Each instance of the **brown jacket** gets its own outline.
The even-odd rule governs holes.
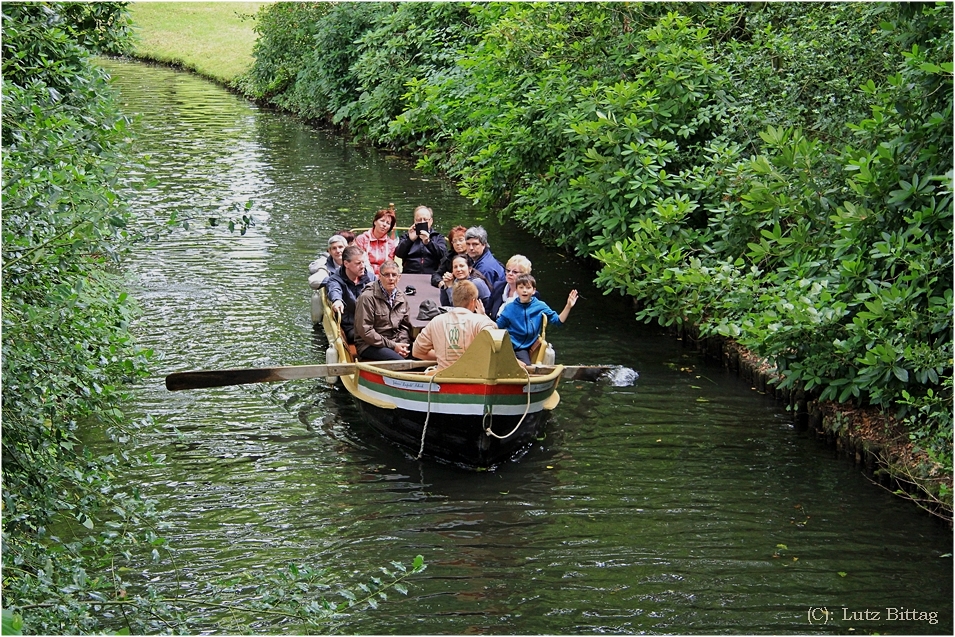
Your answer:
[[[357,299],[355,313],[355,339],[359,357],[370,346],[393,348],[396,343],[412,344],[412,327],[409,316],[409,306],[403,293],[398,289],[394,303],[391,307],[380,284],[377,280],[366,285]]]

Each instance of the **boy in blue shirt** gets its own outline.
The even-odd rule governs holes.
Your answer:
[[[536,280],[531,274],[519,274],[515,281],[518,298],[502,308],[497,319],[497,326],[508,331],[518,361],[525,365],[530,365],[530,353],[537,341],[542,324],[542,315],[546,315],[549,322],[559,325],[565,322],[578,297],[576,289],[570,291],[565,307],[559,315],[544,302],[534,296],[536,289]]]

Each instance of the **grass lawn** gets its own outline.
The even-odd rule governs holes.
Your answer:
[[[161,62],[179,64],[202,75],[227,84],[251,66],[253,59],[251,55],[256,36],[253,30],[254,21],[253,17],[264,2],[132,2],[129,6],[136,38],[135,56]]]

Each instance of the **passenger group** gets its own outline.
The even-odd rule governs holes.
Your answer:
[[[357,236],[344,229],[328,239],[328,251],[310,264],[309,286],[315,289],[325,288],[328,301],[338,318],[350,351],[360,360],[398,360],[410,357],[436,361],[438,371],[450,365],[460,357],[482,329],[501,328],[507,330],[517,359],[523,365],[529,365],[539,346],[543,317],[556,326],[565,323],[579,296],[572,289],[560,314],[539,298],[529,259],[521,255],[513,255],[503,267],[491,252],[486,231],[482,226],[452,228],[446,240],[434,227],[433,211],[425,205],[414,209],[414,224],[396,238],[397,216],[393,205],[376,211],[371,228]],[[405,273],[431,275],[431,285],[440,289],[440,300],[446,311],[433,318],[414,340],[408,300],[399,285],[401,269],[394,257],[401,258]]]

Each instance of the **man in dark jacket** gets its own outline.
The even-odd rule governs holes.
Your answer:
[[[493,255],[488,244],[487,231],[481,226],[475,226],[468,229],[465,234],[467,253],[474,260],[474,267],[485,277],[489,288],[493,289],[496,284],[505,277],[504,268]]]
[[[413,332],[409,316],[409,306],[404,295],[397,287],[400,276],[398,264],[391,259],[383,261],[379,269],[379,278],[366,286],[356,301],[355,318],[355,342],[360,360],[401,360],[409,357]]]
[[[364,252],[360,247],[352,245],[347,247],[342,254],[343,263],[340,269],[329,277],[326,284],[326,288],[328,299],[334,311],[342,316],[341,326],[349,343],[355,343],[355,311],[357,299],[366,285],[375,280],[375,276],[365,269]]]
[[[447,251],[447,247],[444,237],[433,228],[433,214],[430,208],[423,206],[418,206],[414,212],[414,225],[401,237],[395,251],[395,256],[402,259],[403,272],[409,274],[433,274],[439,266]]]

